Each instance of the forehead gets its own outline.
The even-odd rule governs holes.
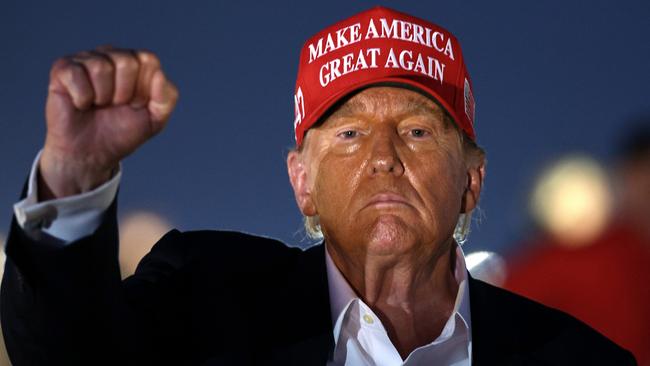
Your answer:
[[[442,118],[444,113],[438,104],[430,98],[418,92],[409,89],[397,87],[383,87],[373,87],[365,89],[349,97],[331,113],[327,120],[362,114],[382,115],[427,114]]]

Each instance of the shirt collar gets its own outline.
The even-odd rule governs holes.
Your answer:
[[[333,261],[327,249],[327,245],[323,243],[325,247],[326,266],[327,272],[332,324],[337,324],[337,321],[342,312],[346,309],[350,302],[358,297],[338,268]],[[460,245],[454,243],[456,252],[456,261],[455,265],[454,276],[459,286],[453,312],[451,316],[453,317],[458,313],[464,322],[467,328],[470,341],[471,341],[471,324],[469,292],[467,270],[463,251]]]

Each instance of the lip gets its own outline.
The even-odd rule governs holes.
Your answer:
[[[369,207],[372,206],[378,208],[385,208],[399,206],[406,206],[413,207],[406,199],[406,198],[398,194],[390,192],[385,192],[374,195],[365,207]]]

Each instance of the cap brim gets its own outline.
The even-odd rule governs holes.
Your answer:
[[[328,116],[332,107],[336,106],[339,101],[350,96],[355,93],[367,88],[379,86],[390,86],[403,87],[420,92],[431,97],[437,103],[450,115],[457,127],[467,134],[473,140],[475,135],[462,127],[456,114],[449,104],[437,93],[423,84],[408,78],[402,78],[401,77],[383,77],[375,79],[371,81],[364,81],[356,84],[352,84],[346,88],[341,90],[327,98],[324,102],[316,108],[312,115],[315,120],[309,128],[316,126],[323,122],[323,118]]]

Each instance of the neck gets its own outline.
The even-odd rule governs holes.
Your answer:
[[[439,336],[447,320],[453,311],[458,288],[454,274],[456,255],[456,243],[452,239],[440,246],[438,251],[429,256],[417,255],[405,255],[393,258],[365,256],[361,261],[340,254],[335,245],[326,244],[332,260],[356,293],[380,318],[391,340],[404,359],[413,349],[433,341]]]

